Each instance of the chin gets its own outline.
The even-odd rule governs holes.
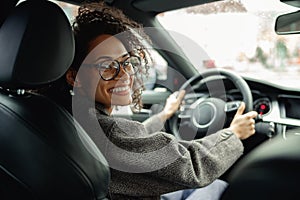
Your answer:
[[[124,106],[131,105],[132,103],[132,101],[131,97],[129,98],[121,98],[113,99],[112,101],[112,105],[119,106]]]

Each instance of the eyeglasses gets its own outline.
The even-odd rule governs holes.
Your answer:
[[[118,75],[120,71],[120,67],[122,66],[125,72],[130,76],[135,74],[139,69],[141,65],[141,60],[139,57],[135,56],[131,56],[127,58],[124,61],[120,62],[116,60],[106,60],[96,64],[92,64],[92,66],[96,67],[98,70],[100,75],[103,80],[108,81],[113,79]]]

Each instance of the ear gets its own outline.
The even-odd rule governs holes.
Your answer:
[[[67,83],[72,86],[74,87],[78,87],[82,86],[80,84],[80,80],[79,82],[78,77],[76,80],[77,71],[73,68],[69,68],[65,75]]]

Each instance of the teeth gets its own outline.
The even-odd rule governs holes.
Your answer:
[[[129,86],[123,86],[125,87],[120,87],[114,88],[110,91],[114,92],[120,92],[125,91],[129,89]]]

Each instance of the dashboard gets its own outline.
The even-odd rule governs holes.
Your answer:
[[[290,135],[300,135],[300,90],[292,90],[292,89],[279,86],[259,80],[247,78],[244,78],[250,88],[252,94],[253,100],[253,110],[257,111],[260,116],[261,116],[262,120],[256,124],[257,132],[267,135],[269,138],[278,135],[284,138],[288,137]],[[231,81],[225,78],[223,80],[226,90],[225,94],[220,92],[217,96],[227,102],[234,101],[243,101],[242,96],[239,90],[238,91]],[[196,93],[197,98],[203,95],[207,95],[205,86],[195,85],[193,89]],[[187,102],[192,101],[195,96],[187,96]],[[218,88],[215,88],[215,91],[218,91]],[[213,79],[209,81],[214,81]]]
[[[259,113],[262,119],[256,123],[256,136],[249,142],[253,146],[274,137],[281,137],[284,139],[292,135],[300,136],[300,90],[291,89],[276,85],[260,80],[243,77],[250,88],[253,99],[253,109]],[[241,93],[229,79],[223,77],[221,81],[225,88],[221,92],[219,86],[213,87],[214,83],[210,84],[210,91],[209,93],[206,85],[199,83],[194,84],[192,88],[194,92],[186,93],[184,101],[187,106],[192,104],[203,96],[214,96],[223,100],[226,102],[242,101],[243,99]],[[162,108],[166,99],[171,93],[170,91],[166,92],[158,92],[153,90],[144,92],[143,96],[144,110],[148,112],[143,112],[133,115],[132,118],[139,121],[143,121],[148,118],[151,114],[156,113],[154,104],[158,104]],[[209,80],[209,82],[220,81],[219,78]]]
[[[300,90],[293,90],[289,88],[282,87],[273,85],[269,83],[259,82],[256,80],[246,80],[253,93],[254,104],[253,106],[256,111],[261,114],[263,118],[263,122],[268,123],[273,123],[275,127],[275,135],[279,135],[285,138],[291,135],[300,135]]]
[[[256,90],[252,90],[253,100],[254,98],[253,105],[253,110],[257,111],[258,114],[262,116],[264,116],[268,114],[271,110],[272,108],[272,104],[270,98],[266,95],[264,94],[260,91]],[[226,101],[242,100],[242,98],[239,93],[239,91],[235,91],[229,91],[227,94],[227,99]]]

